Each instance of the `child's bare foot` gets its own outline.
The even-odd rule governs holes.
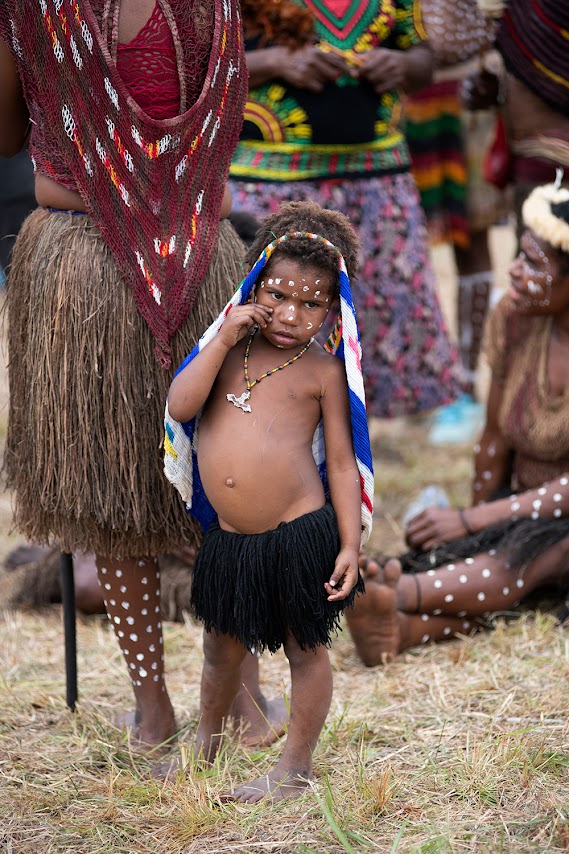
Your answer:
[[[364,664],[369,667],[387,663],[395,659],[401,648],[401,639],[400,616],[397,605],[397,587],[401,574],[401,566],[398,560],[390,559],[383,569],[383,582],[368,579],[365,595],[356,598],[353,609],[346,609],[345,613],[349,629],[357,651]]]
[[[284,735],[289,718],[289,712],[284,697],[279,697],[273,700],[265,701],[264,708],[257,707],[253,710],[248,712],[247,717],[241,717],[241,728],[240,741],[244,746],[268,746]]]
[[[268,774],[237,787],[233,792],[221,795],[220,799],[225,802],[236,801],[246,803],[256,803],[267,797],[274,802],[299,796],[304,793],[309,785],[308,775],[304,775],[287,769],[279,769],[278,765]]]

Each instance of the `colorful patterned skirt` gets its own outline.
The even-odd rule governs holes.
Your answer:
[[[362,363],[368,413],[381,418],[418,414],[450,402],[461,394],[462,375],[456,347],[451,343],[435,290],[434,276],[429,259],[425,221],[414,179],[410,172],[373,178],[269,183],[231,182],[234,210],[248,211],[259,219],[277,210],[282,202],[312,199],[324,207],[337,210],[348,216],[358,233],[362,245],[360,274],[352,285],[363,351]]]
[[[405,105],[405,131],[412,158],[412,170],[420,192],[421,203],[426,214],[430,239],[433,243],[450,242],[462,248],[467,248],[469,243],[467,211],[467,166],[464,148],[459,91],[460,83],[457,79],[432,84],[407,99]]]
[[[494,138],[496,126],[496,113],[493,109],[470,112],[462,109],[460,97],[461,79],[436,82],[408,98],[405,105],[405,130],[412,160],[412,170],[420,193],[421,203],[426,215],[430,242],[434,245],[445,242],[451,243],[461,249],[468,249],[471,233],[485,230],[508,215],[512,208],[511,188],[500,190],[486,181],[483,176],[483,164],[485,155]]]

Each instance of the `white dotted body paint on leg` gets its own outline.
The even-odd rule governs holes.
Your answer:
[[[99,570],[99,578],[104,580],[104,585],[108,584],[111,594],[106,602],[107,612],[128,667],[132,684],[136,694],[139,689],[144,691],[149,682],[149,671],[153,671],[152,688],[152,695],[165,691],[163,660],[161,651],[163,643],[160,616],[160,606],[150,609],[147,604],[151,596],[159,602],[160,592],[160,576],[155,559],[140,559],[121,562],[122,567],[114,569],[108,559]]]

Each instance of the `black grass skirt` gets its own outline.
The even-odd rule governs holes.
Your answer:
[[[249,649],[276,651],[285,641],[289,631],[303,650],[330,645],[332,632],[338,631],[341,614],[346,607],[352,606],[356,593],[365,592],[362,578],[347,598],[339,602],[328,602],[324,584],[331,577],[340,546],[336,515],[331,505],[327,504],[320,509],[289,522],[280,524],[276,529],[258,534],[246,535],[224,531],[215,521],[208,529],[196,561],[192,590],[192,604],[197,616],[204,621],[205,629],[236,637]]]

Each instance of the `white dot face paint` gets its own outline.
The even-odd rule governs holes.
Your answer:
[[[481,593],[478,593],[477,597],[479,601],[484,601],[485,599],[486,598],[484,593],[483,592],[479,592]]]
[[[456,567],[455,566],[454,564],[448,564],[447,566],[447,570],[450,571],[454,571]]]
[[[516,581],[516,585],[518,589],[522,589],[524,587],[524,583],[523,579],[519,579]]]
[[[482,576],[483,578],[487,578],[491,577],[491,573],[489,569],[487,568],[486,568],[482,570]]]
[[[421,620],[425,622],[429,620],[429,616],[426,614],[422,614],[421,616]]]
[[[443,634],[446,636],[450,635],[451,631],[451,628],[449,627],[445,627],[443,631]]]
[[[148,584],[148,579],[147,577],[143,577],[141,580],[141,584],[146,585]]]
[[[313,324],[312,323],[308,323],[307,326],[307,330],[311,330],[313,328]]]
[[[424,634],[421,640],[421,643],[426,643],[430,640],[430,636],[428,634]]]
[[[442,609],[434,609],[432,613],[433,613],[434,616],[438,616],[442,614]]]
[[[510,591],[508,587],[504,587],[502,592],[504,596],[508,596]]]
[[[459,576],[459,581],[462,585],[463,584],[467,583],[467,576],[463,574]]]
[[[562,495],[559,493],[555,493],[553,496],[553,500],[556,502],[560,502],[562,499]]]
[[[569,482],[567,478],[566,477],[562,477],[559,482],[562,486],[566,486],[568,483]]]
[[[447,594],[445,597],[445,602],[450,603],[453,601],[454,601],[454,596],[451,594]]]
[[[466,558],[465,560],[465,564],[470,565],[471,565],[474,563],[474,559],[472,558]]]
[[[434,582],[434,587],[437,588],[441,588],[442,586],[442,582],[440,579],[436,579]]]
[[[557,518],[561,517],[562,513],[562,511],[560,508],[556,508],[553,512],[553,516],[556,518]]]
[[[115,573],[116,577],[118,578],[122,577],[123,573],[122,571],[123,570],[117,569]]]

